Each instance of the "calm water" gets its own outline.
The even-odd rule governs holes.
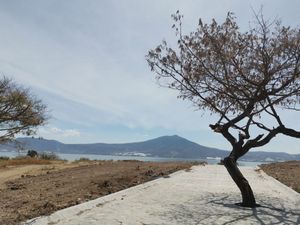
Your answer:
[[[65,154],[59,153],[55,155],[57,155],[62,159],[68,160],[70,161],[77,160],[81,158],[88,158],[92,160],[129,160],[150,161],[160,162],[177,161],[205,161],[209,164],[216,164],[221,161],[219,160],[221,159],[200,159],[202,158],[197,159],[193,158],[194,159],[180,158],[172,158],[150,157],[128,156],[121,156],[105,155],[83,154]],[[8,151],[6,152],[0,151],[0,156],[6,156],[12,158],[18,156],[26,154],[24,153],[12,152]],[[239,161],[239,165],[242,166],[250,166],[254,167],[260,164],[267,163],[269,162],[255,162]]]

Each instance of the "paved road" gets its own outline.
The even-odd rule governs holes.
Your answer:
[[[196,166],[190,171],[180,171],[172,175],[168,178],[162,178],[85,203],[56,212],[50,216],[38,218],[25,224],[40,225],[123,225],[165,225],[169,224],[176,225],[221,224],[300,224],[300,194],[299,194],[262,172],[249,167],[242,167],[242,171],[249,181],[252,186],[258,202],[263,206],[255,209],[242,208],[233,204],[240,201],[240,196],[239,191],[227,173],[226,169],[222,166],[214,165],[209,165],[205,166]]]

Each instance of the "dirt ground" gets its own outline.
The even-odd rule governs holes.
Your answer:
[[[60,209],[68,207],[106,195],[160,177],[166,177],[171,173],[183,169],[189,169],[194,163],[171,162],[165,163],[150,162],[130,161],[81,161],[74,163],[59,161],[51,161],[46,164],[26,165],[11,165],[0,168],[0,225],[14,225],[26,220],[43,215],[47,215]],[[300,193],[300,161],[286,162],[262,165],[260,166],[266,173]]]
[[[60,162],[43,165],[19,165],[0,168],[0,224],[5,225],[18,224],[31,218],[49,214],[60,209],[68,207],[106,195],[159,177],[166,177],[171,173],[183,169],[188,169],[195,164],[187,162],[186,163],[172,162],[165,163],[151,162],[129,161],[88,161],[74,163]]]
[[[290,161],[288,162],[284,162],[268,164],[260,165],[264,172],[273,177],[279,181],[283,183],[289,187],[300,193],[300,161]]]

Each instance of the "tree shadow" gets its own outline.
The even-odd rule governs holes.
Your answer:
[[[240,216],[226,222],[223,224],[237,224],[241,223],[246,218],[251,217],[255,218],[257,224],[265,225],[270,224],[281,224],[300,225],[300,209],[289,209],[285,207],[279,199],[274,199],[277,203],[277,205],[281,205],[276,207],[271,203],[265,200],[260,200],[259,207],[253,208],[248,208],[240,206],[236,204],[225,203],[229,196],[225,196],[220,199],[215,199],[208,202],[210,203],[237,210],[241,210],[252,211],[248,215]]]
[[[300,209],[297,204],[291,207],[282,201],[282,199],[264,196],[257,196],[260,200],[259,204],[262,206],[255,208],[248,208],[239,206],[234,203],[241,197],[236,194],[229,195],[223,194],[214,194],[208,193],[205,195],[196,199],[192,199],[179,205],[173,205],[169,211],[164,212],[162,216],[167,217],[168,220],[175,224],[239,224],[243,224],[245,223],[265,225],[270,224],[279,224],[296,225],[300,224]]]

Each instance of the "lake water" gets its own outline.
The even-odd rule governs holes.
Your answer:
[[[220,159],[215,159],[197,158],[199,159],[194,158],[190,159],[186,158],[173,158],[151,157],[129,156],[123,156],[105,155],[83,154],[69,154],[55,153],[62,159],[66,159],[64,160],[72,161],[77,160],[81,158],[87,158],[91,160],[115,160],[113,161],[122,160],[129,160],[150,161],[160,162],[181,161],[205,161],[209,164],[216,164],[220,162]],[[0,156],[6,156],[12,158],[18,156],[23,156],[26,154],[24,153],[15,152],[9,151],[0,151]],[[240,161],[238,162],[240,166],[249,166],[254,167],[261,164],[265,163],[269,163],[267,162],[256,162]]]

